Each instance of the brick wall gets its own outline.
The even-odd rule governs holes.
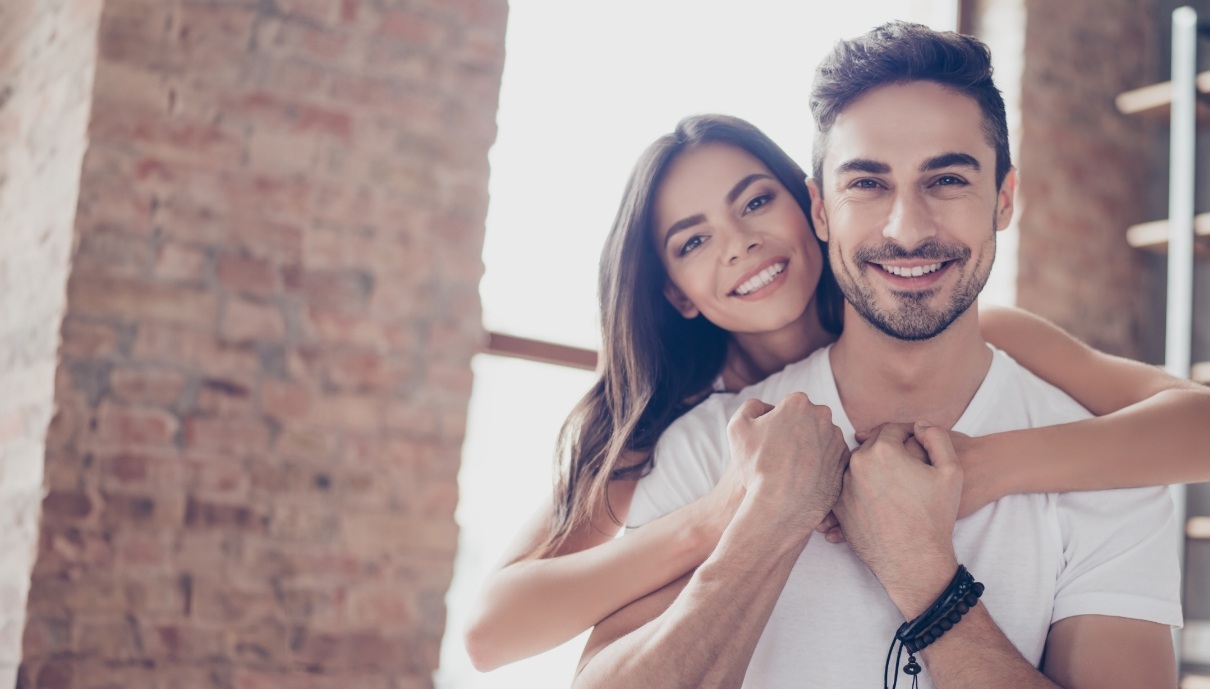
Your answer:
[[[1144,315],[1145,259],[1125,243],[1126,226],[1151,219],[1150,180],[1157,166],[1155,130],[1117,113],[1113,99],[1118,93],[1154,81],[1158,32],[1153,12],[1154,0],[1025,0],[1027,16],[1021,104],[1022,110],[1019,199],[1021,204],[1018,304],[1051,319],[1094,346],[1112,353],[1140,357],[1143,329],[1155,323]]]
[[[14,0],[0,4],[0,687],[13,687],[17,673],[26,601],[37,536],[38,510],[42,494],[44,440],[53,409],[57,338],[64,310],[73,221],[94,66],[99,2],[95,0]]]
[[[46,500],[25,628],[22,687],[426,687],[436,663],[455,546],[456,477],[471,380],[470,358],[483,344],[477,288],[487,196],[487,151],[494,139],[506,9],[505,0],[106,0],[102,11],[88,153],[84,161],[60,364],[55,376],[56,414],[46,440]]]

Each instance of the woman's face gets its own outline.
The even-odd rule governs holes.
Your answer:
[[[742,149],[724,144],[708,144],[683,152],[670,166],[655,199],[655,246],[670,278],[664,294],[683,316],[691,319],[700,313],[717,326],[734,333],[760,333],[776,331],[800,319],[813,298],[822,270],[822,253],[806,217],[795,199],[762,162]]]

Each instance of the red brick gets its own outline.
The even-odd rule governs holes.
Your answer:
[[[388,632],[392,630],[406,630],[417,622],[417,611],[409,593],[397,584],[383,585],[374,586],[366,585],[354,589],[349,595],[349,622],[355,628],[372,628]]]
[[[260,532],[264,530],[268,519],[255,508],[247,505],[218,503],[203,501],[190,496],[186,502],[185,525],[192,528],[218,528],[243,530],[251,532]]]
[[[43,518],[47,520],[57,522],[82,520],[88,517],[92,512],[93,503],[89,496],[81,492],[59,492],[55,491],[48,494],[44,499],[42,505]]]
[[[154,270],[155,275],[166,280],[193,283],[201,283],[206,275],[209,258],[205,250],[195,247],[173,242],[168,242],[161,246],[156,258]]]
[[[198,392],[196,411],[203,415],[233,417],[254,415],[256,411],[255,398],[252,390],[247,384],[226,379],[208,378],[203,380]]]
[[[104,402],[97,411],[95,437],[100,441],[127,446],[157,446],[172,445],[174,437],[179,427],[177,419],[170,413],[164,410],[150,407],[128,407]]]
[[[272,264],[264,259],[233,255],[220,256],[216,272],[220,284],[228,290],[258,296],[268,296],[276,291],[276,273]]]
[[[117,561],[123,571],[128,572],[139,570],[157,570],[164,567],[169,553],[169,549],[161,535],[154,533],[126,532],[120,539],[116,547],[116,555]]]
[[[99,457],[101,488],[120,491],[141,490],[165,490],[179,484],[181,479],[181,459],[174,453],[163,453],[120,451],[114,454],[107,454]]]
[[[82,234],[73,262],[73,274],[106,277],[131,278],[145,275],[151,263],[152,248],[148,238],[122,232],[109,227],[101,227]]]
[[[258,341],[281,341],[286,335],[285,321],[280,308],[273,305],[263,304],[237,298],[229,298],[226,304],[222,321],[222,333],[225,340],[230,342],[243,343]]]
[[[240,455],[259,453],[267,450],[269,439],[269,431],[263,422],[255,419],[236,417],[192,417],[185,421],[184,440],[186,447]]]
[[[203,459],[189,459],[184,461],[183,465],[185,488],[193,494],[221,498],[239,497],[248,494],[249,478],[244,462],[216,457],[208,457]]]
[[[74,313],[104,316],[114,316],[130,320],[147,320],[190,325],[213,326],[217,318],[218,300],[214,294],[184,287],[121,279],[73,277],[68,286],[69,307]]]
[[[337,344],[376,348],[385,348],[391,344],[388,335],[382,325],[375,321],[350,313],[311,306],[306,313],[304,328],[308,338],[326,344]]]
[[[281,13],[288,16],[296,16],[314,22],[322,24],[332,24],[338,21],[340,8],[338,4],[329,0],[276,0],[276,6]]]
[[[89,134],[96,139],[137,145],[142,153],[155,155],[164,159],[197,163],[207,167],[216,167],[239,164],[243,144],[235,134],[214,123],[177,118],[168,119],[158,112],[132,113],[129,108],[102,107],[95,110]]]
[[[62,331],[62,340],[59,351],[61,357],[86,358],[108,358],[117,351],[118,333],[111,324],[84,321],[70,317],[64,321]]]
[[[282,276],[287,293],[295,294],[304,298],[312,305],[346,311],[355,311],[363,309],[373,290],[374,278],[367,273],[359,271],[311,271],[294,266],[283,269]]]
[[[370,431],[380,427],[381,403],[377,396],[371,395],[337,394],[333,393],[314,400],[313,418],[317,426],[352,431]]]
[[[323,363],[326,383],[334,390],[363,391],[375,390],[380,391],[390,391],[394,389],[401,377],[401,364],[390,362],[377,352],[365,350],[337,350],[328,353],[324,358]]]
[[[283,18],[273,18],[261,22],[257,32],[257,45],[279,59],[300,58],[312,60],[324,64],[352,63],[355,56],[355,43],[352,36],[338,32],[311,27],[301,22]]]
[[[220,627],[182,621],[181,623],[152,624],[147,622],[143,627],[142,641],[147,654],[154,658],[174,660],[205,661],[224,657],[226,649],[226,631]]]
[[[260,387],[260,402],[262,410],[271,417],[280,421],[300,421],[307,418],[311,405],[312,392],[309,386],[303,384],[280,381],[270,379],[264,381]]]
[[[384,37],[395,40],[414,49],[424,50],[435,48],[447,40],[447,32],[444,26],[414,12],[398,9],[384,12],[377,32]]]
[[[109,381],[110,389],[119,400],[132,403],[169,407],[180,400],[188,378],[181,372],[168,369],[140,367],[118,367],[111,372]]]
[[[256,92],[244,96],[234,107],[235,114],[249,119],[258,125],[275,129],[284,129],[297,135],[317,134],[347,143],[352,137],[353,119],[347,112],[265,92]]]
[[[163,324],[139,324],[132,357],[141,361],[177,364],[199,369],[207,374],[238,379],[254,376],[260,371],[260,359],[253,349],[219,343],[215,333]]]

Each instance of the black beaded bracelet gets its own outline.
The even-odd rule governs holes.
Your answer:
[[[976,580],[963,565],[959,565],[956,573],[940,596],[924,613],[900,626],[891,644],[884,669],[884,689],[897,688],[899,662],[905,647],[909,653],[908,663],[902,668],[904,672],[913,678],[912,688],[918,687],[916,677],[922,670],[914,655],[934,642],[955,625],[973,607],[984,592],[984,585]],[[890,671],[890,659],[897,642],[900,650],[895,661],[894,683],[888,687],[887,677]]]

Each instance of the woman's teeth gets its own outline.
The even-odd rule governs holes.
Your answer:
[[[787,263],[783,261],[767,268],[743,283],[735,290],[736,294],[742,296],[750,293],[770,283],[779,274],[786,268]]]
[[[917,277],[937,271],[942,267],[943,263],[936,263],[922,266],[908,267],[891,266],[879,264],[885,271],[894,275],[904,277]]]

